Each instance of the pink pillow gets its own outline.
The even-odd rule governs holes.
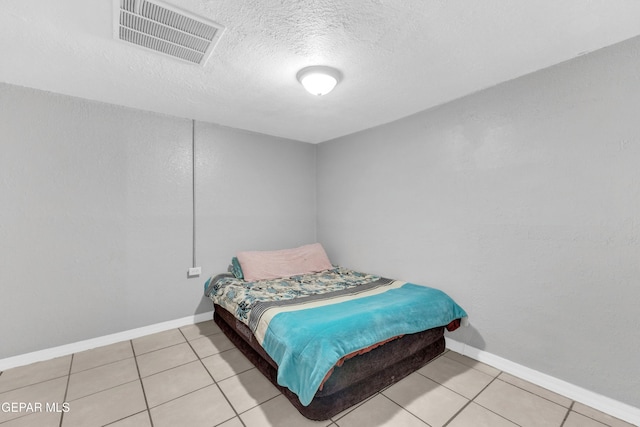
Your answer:
[[[317,243],[291,249],[280,250],[272,251],[244,251],[237,254],[243,273],[245,281],[251,281],[280,278],[321,271],[333,268],[321,244]]]

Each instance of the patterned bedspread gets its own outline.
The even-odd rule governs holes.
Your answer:
[[[327,373],[342,357],[393,337],[447,325],[454,320],[466,317],[466,312],[442,291],[424,286],[382,278],[338,267],[325,272],[267,281],[245,282],[228,275],[219,275],[210,279],[205,285],[207,296],[249,326],[260,344],[278,365],[278,383],[296,393],[304,406],[309,404]]]
[[[234,315],[238,319],[249,326],[255,333],[255,321],[252,328],[249,321],[253,307],[258,303],[290,300],[303,297],[348,289],[379,280],[379,276],[357,272],[343,267],[336,267],[333,269],[318,273],[313,273],[286,278],[248,282],[236,278],[231,274],[221,274],[211,278],[205,283],[205,295]]]

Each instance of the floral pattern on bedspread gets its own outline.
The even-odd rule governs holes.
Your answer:
[[[259,302],[270,301],[287,300],[342,290],[373,282],[380,279],[379,276],[358,272],[339,266],[330,270],[285,278],[249,282],[236,278],[231,275],[221,275],[211,278],[207,283],[208,287],[207,294],[214,303],[220,305],[245,324],[249,325],[250,313],[255,304]]]

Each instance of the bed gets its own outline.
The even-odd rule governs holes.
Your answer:
[[[308,270],[310,257],[303,257],[304,268],[294,268],[295,275],[285,268],[285,277],[272,277],[267,273],[243,275],[242,270],[250,270],[250,258],[240,256],[233,259],[229,272],[211,277],[205,284],[205,293],[214,303],[214,321],[234,344],[283,394],[303,416],[315,420],[326,420],[412,373],[444,351],[444,329],[455,330],[466,315],[465,311],[441,290],[355,271],[328,263],[328,259]],[[279,264],[270,259],[266,265]],[[284,272],[280,271],[274,276],[282,276]]]

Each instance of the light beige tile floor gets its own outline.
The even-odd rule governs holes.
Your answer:
[[[90,350],[72,355],[8,370],[0,374],[0,403],[5,405],[0,413],[0,427],[65,427],[69,426],[152,427],[175,426],[202,427],[317,426],[326,427],[371,426],[492,427],[533,426],[556,427],[628,427],[632,425],[454,352],[448,351],[408,377],[326,421],[312,421],[302,417],[282,394],[241,354],[212,321],[208,321]],[[13,411],[6,403],[31,404],[31,409]]]

